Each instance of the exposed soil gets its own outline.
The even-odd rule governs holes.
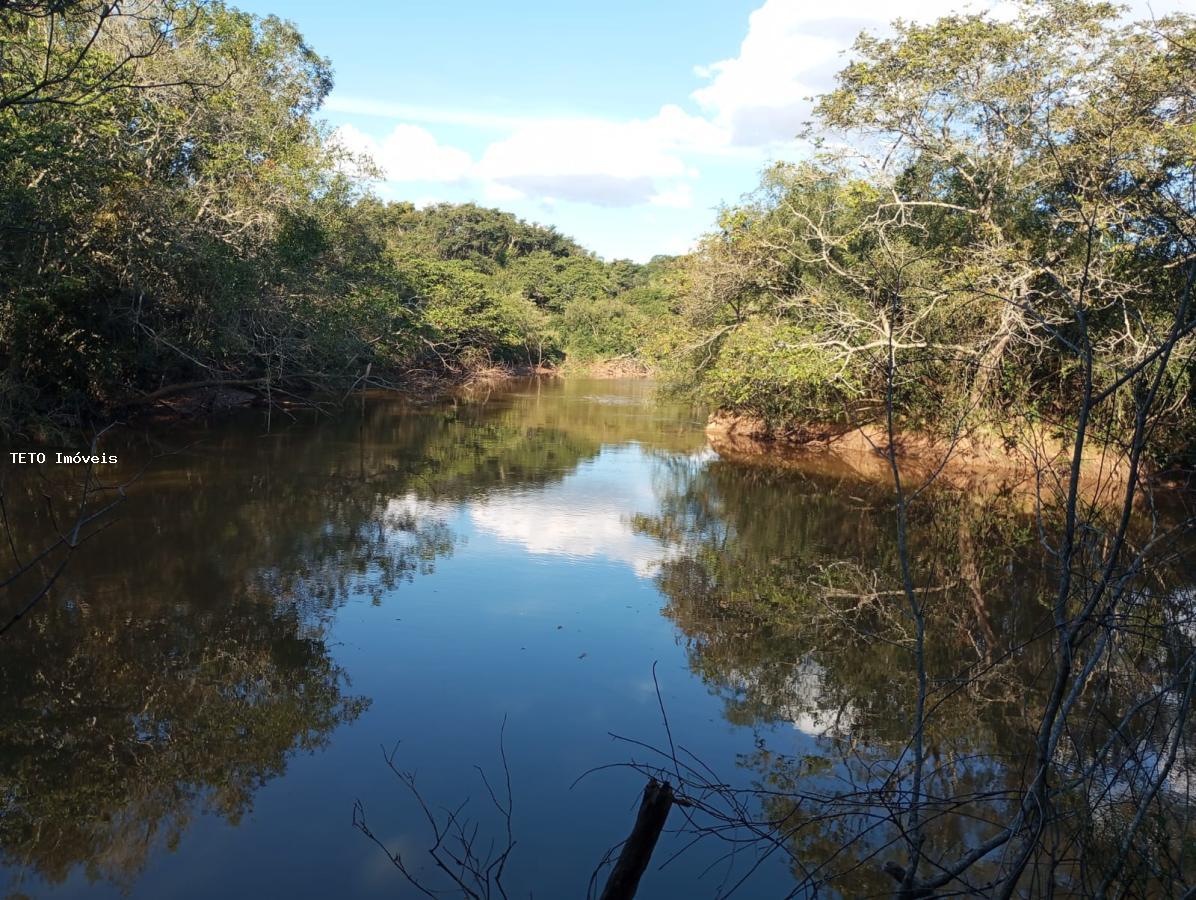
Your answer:
[[[614,357],[586,363],[566,363],[564,374],[588,377],[613,379],[620,378],[647,378],[653,375],[651,368],[638,359],[627,357]]]
[[[899,433],[894,440],[894,454],[904,486],[915,488],[932,479],[946,486],[968,489],[987,495],[998,492],[1028,493],[1048,498],[1067,488],[1072,452],[1060,439],[1028,426],[1011,426],[1003,433],[968,433],[949,438],[914,432]],[[764,462],[797,468],[814,473],[891,484],[893,480],[887,431],[881,424],[853,426],[815,423],[774,428],[760,419],[723,411],[712,415],[705,430],[711,445],[720,456],[744,462]],[[1117,448],[1095,446],[1084,453],[1080,474],[1087,493],[1113,494],[1129,474],[1124,454]]]

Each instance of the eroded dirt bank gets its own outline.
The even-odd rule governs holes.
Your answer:
[[[898,433],[894,443],[896,461],[904,486],[916,488],[932,479],[946,486],[975,490],[984,494],[1006,491],[1049,497],[1066,489],[1071,467],[1071,447],[1041,429],[1011,426],[1002,433],[969,433],[943,437],[915,432]],[[789,466],[813,473],[893,484],[887,431],[880,423],[857,426],[814,423],[777,429],[758,418],[722,411],[711,415],[705,430],[711,446],[720,456],[742,462]],[[1126,456],[1119,448],[1094,446],[1084,451],[1080,476],[1087,491],[1115,494],[1118,487],[1124,485],[1129,473]]]
[[[562,369],[553,370],[566,377],[575,376],[603,379],[639,378],[651,378],[653,373],[652,369],[641,360],[630,357],[609,357],[582,363],[566,361]]]

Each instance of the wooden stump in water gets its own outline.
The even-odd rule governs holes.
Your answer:
[[[631,900],[636,892],[641,878],[648,865],[655,846],[666,821],[674,800],[674,793],[671,784],[651,779],[646,787],[634,826],[605,885],[600,900]]]

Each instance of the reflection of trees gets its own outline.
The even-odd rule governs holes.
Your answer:
[[[894,721],[893,709],[909,685],[904,625],[891,600],[897,565],[885,496],[861,484],[811,481],[793,473],[738,467],[716,462],[706,466],[678,466],[664,491],[661,516],[639,520],[636,525],[682,549],[665,562],[659,580],[668,601],[666,611],[688,639],[693,668],[724,693],[730,718],[743,724],[824,716],[830,710],[848,716],[854,736],[871,740],[900,740],[904,723]],[[1033,629],[1036,612],[1007,602],[1012,595],[1029,593],[1042,577],[1032,531],[1000,516],[995,507],[980,508],[944,497],[923,507],[922,544],[914,548],[926,570],[938,573],[933,582],[921,586],[944,625],[930,661],[937,678],[951,678],[981,665],[997,650],[1012,646]],[[989,678],[990,695],[968,695],[968,703],[983,702],[996,727],[1004,728],[999,668]],[[1007,564],[1015,553],[1028,563],[1012,569]]]
[[[488,400],[488,407],[482,413],[490,420],[496,416],[517,417],[524,428],[547,428],[593,444],[622,444],[634,442],[656,449],[681,452],[701,450],[707,444],[702,429],[706,420],[706,411],[659,394],[652,382],[640,379],[603,379],[567,378],[553,381],[535,380],[517,382],[514,388],[497,397],[485,389],[475,389],[468,395],[471,401]]]
[[[636,524],[674,548],[658,577],[666,608],[687,642],[691,666],[725,701],[727,718],[741,724],[789,722],[816,738],[817,753],[794,757],[764,744],[742,763],[754,772],[764,817],[783,838],[797,866],[823,864],[814,880],[828,879],[851,895],[891,893],[894,881],[879,870],[900,835],[895,811],[907,802],[912,703],[917,691],[911,623],[901,591],[890,495],[860,484],[716,462],[705,466],[680,463],[661,469],[662,512]],[[1041,676],[1054,652],[1049,611],[1052,572],[1041,548],[1034,515],[999,497],[973,498],[940,491],[910,506],[911,553],[926,617],[926,669],[931,693],[925,735],[928,845],[947,849],[979,845],[994,833],[993,810],[1008,810],[1022,795],[1023,762],[1031,751],[1049,684]],[[1191,614],[1170,584],[1190,583],[1191,574],[1163,566],[1184,556],[1162,547],[1149,581],[1144,579],[1118,648],[1080,703],[1063,753],[1107,760],[1101,768],[1073,771],[1101,801],[1069,815],[1097,815],[1085,827],[1085,854],[1117,847],[1120,798],[1134,798],[1133,773],[1142,766],[1152,734],[1165,746],[1170,722],[1150,720],[1159,710],[1144,706],[1137,722],[1120,722],[1112,713],[1165,682],[1170,667],[1192,650]],[[1184,834],[1158,825],[1157,852],[1179,854]],[[1055,851],[1058,867],[1077,864],[1064,836]],[[1133,747],[1121,747],[1121,735],[1135,735]],[[987,868],[977,865],[971,877],[983,879]]]
[[[416,414],[382,402],[366,407],[364,422],[350,415],[263,435],[259,418],[170,437],[186,451],[158,458],[134,485],[112,528],[79,549],[50,598],[0,643],[0,857],[5,865],[58,882],[82,865],[87,877],[131,886],[156,844],[175,845],[200,809],[235,822],[251,807],[255,790],[285,770],[289,754],[323,747],[336,727],[354,719],[369,701],[352,695],[345,671],[335,662],[325,634],[328,615],[357,593],[377,600],[454,550],[456,539],[443,513],[444,504],[485,492],[563,477],[601,447],[596,441],[540,423],[532,424],[511,404],[462,405],[445,413]],[[69,509],[70,480],[46,481],[32,472],[24,482],[11,472],[4,490],[15,548],[0,548],[27,560],[54,530],[41,495],[48,492]],[[131,439],[120,454],[138,468],[153,451]],[[0,593],[0,613],[12,598]]]
[[[197,807],[236,822],[251,804],[255,790],[284,770],[289,753],[320,748],[337,725],[355,718],[367,701],[347,695],[345,672],[332,661],[319,628],[306,627],[296,609],[277,606],[250,596],[203,611],[174,602],[151,609],[112,603],[104,596],[56,605],[6,646],[0,666],[0,694],[4,707],[0,729],[0,774],[5,810],[0,820],[0,850],[7,865],[33,868],[50,881],[64,880],[75,865],[84,863],[88,877],[131,883],[157,841],[177,844]]]

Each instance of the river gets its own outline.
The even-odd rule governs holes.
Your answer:
[[[353,826],[355,805],[375,835],[430,880],[430,829],[385,755],[436,811],[461,805],[478,823],[479,847],[507,839],[478,767],[506,802],[502,746],[510,775],[514,847],[503,878],[510,896],[582,897],[602,856],[628,833],[646,776],[619,763],[677,764],[643,746],[668,749],[718,783],[768,789],[773,815],[789,788],[839,784],[893,754],[908,738],[912,684],[907,645],[883,638],[899,617],[885,599],[897,583],[891,498],[883,488],[839,476],[723,460],[706,443],[703,412],[655,400],[646,381],[568,379],[518,382],[476,397],[418,407],[381,395],[329,415],[252,411],[104,439],[121,463],[100,473],[112,485],[141,472],[105,528],[75,551],[50,595],[0,641],[0,880],[11,897],[416,897],[382,850]],[[914,507],[915,559],[941,628],[927,653],[935,677],[983,662],[1040,625],[1046,568],[1024,513],[955,494]],[[927,739],[945,782],[1009,778],[996,762],[1024,752],[1042,658],[1032,647],[947,703]],[[716,896],[752,872],[740,896],[785,897],[800,868],[778,848],[706,839],[644,877],[641,898]],[[7,468],[5,490],[17,557],[31,556],[52,534],[43,494],[69,493],[68,469]],[[805,828],[785,845],[800,858],[825,858],[837,839],[833,828]],[[859,849],[842,860],[860,893],[892,884]],[[669,861],[690,839],[666,832],[653,861]]]

